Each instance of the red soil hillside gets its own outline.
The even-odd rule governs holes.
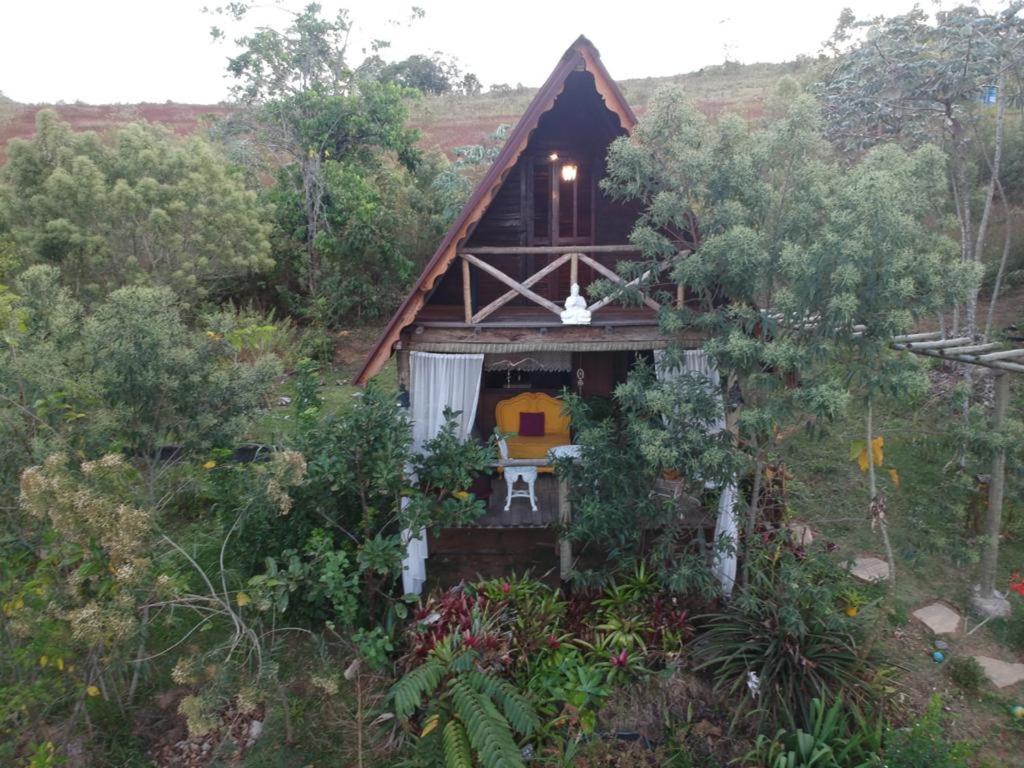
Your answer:
[[[765,101],[779,78],[789,75],[805,81],[813,77],[813,64],[795,63],[742,65],[732,63],[705,68],[696,72],[668,77],[621,80],[620,85],[634,109],[642,116],[658,87],[669,84],[683,88],[705,113],[713,117],[724,111],[733,111],[752,119],[763,114]],[[486,93],[473,96],[424,97],[410,103],[410,123],[421,131],[423,149],[438,149],[450,155],[452,148],[480,143],[500,125],[514,123],[525,110],[536,89],[529,88],[518,88],[503,94]],[[135,121],[144,120],[165,125],[179,134],[186,135],[200,128],[207,116],[221,116],[231,112],[231,105],[157,104],[131,105],[59,105],[51,107],[76,130],[101,130]],[[27,138],[33,134],[36,112],[49,105],[21,105],[0,97],[0,165],[6,160],[6,144],[12,138]]]
[[[6,160],[6,145],[11,138],[30,138],[34,132],[36,113],[45,108],[54,109],[62,120],[70,124],[73,129],[80,131],[92,130],[101,131],[131,122],[144,121],[165,125],[177,134],[186,135],[195,131],[207,116],[220,116],[231,112],[231,107],[227,105],[200,105],[171,103],[155,104],[113,105],[21,105],[10,103],[0,105],[0,165]]]

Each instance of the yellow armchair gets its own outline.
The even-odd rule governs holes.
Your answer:
[[[518,459],[546,459],[549,450],[554,447],[571,443],[571,421],[562,411],[562,401],[543,393],[527,392],[510,399],[501,401],[496,405],[495,414],[498,429],[504,434],[512,434],[507,440],[509,458]],[[544,434],[540,436],[523,436],[518,434],[521,413],[544,413]],[[552,467],[541,467],[538,471],[547,473],[554,472]]]

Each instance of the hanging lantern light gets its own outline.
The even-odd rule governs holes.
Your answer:
[[[574,164],[564,164],[561,169],[561,176],[564,181],[571,182],[575,180],[577,175],[577,166]]]

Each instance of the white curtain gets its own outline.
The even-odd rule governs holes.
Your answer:
[[[718,580],[726,597],[730,597],[734,586],[737,566],[736,546],[738,527],[735,507],[738,495],[735,477],[721,492],[714,538],[715,550],[712,572]],[[668,367],[665,363],[665,350],[655,350],[655,373],[659,381],[668,381],[679,376],[683,372],[703,375],[708,382],[709,391],[720,392],[720,377],[716,366],[703,350],[685,350],[682,368],[676,366]],[[708,429],[709,435],[721,432],[725,426],[724,414]]]
[[[414,451],[420,451],[426,443],[438,433],[444,424],[444,411],[446,407],[458,412],[458,436],[462,441],[468,438],[472,430],[478,405],[483,354],[454,354],[414,352],[410,353],[410,413],[412,421],[412,446]],[[401,534],[407,550],[403,563],[403,588],[405,593],[420,594],[426,577],[425,562],[428,556],[426,529],[415,532],[405,528]]]

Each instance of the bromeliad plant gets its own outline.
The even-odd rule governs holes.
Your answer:
[[[482,664],[479,651],[461,643],[459,635],[451,635],[435,646],[425,661],[402,677],[391,689],[390,697],[397,716],[411,725],[414,719],[418,730],[417,755],[421,763],[431,765],[443,764],[448,768],[472,768],[475,764],[487,768],[511,768],[525,765],[516,736],[529,739],[539,727],[539,719],[530,701],[513,685],[494,674]]]
[[[700,668],[713,674],[715,688],[737,702],[736,716],[752,715],[762,727],[810,728],[814,716],[810,705],[814,699],[831,700],[839,698],[865,709],[871,702],[874,694],[865,680],[871,664],[858,653],[859,620],[847,616],[835,607],[849,577],[822,555],[810,554],[800,558],[782,541],[774,540],[754,551],[750,585],[725,611],[705,617],[707,629],[697,641]]]

